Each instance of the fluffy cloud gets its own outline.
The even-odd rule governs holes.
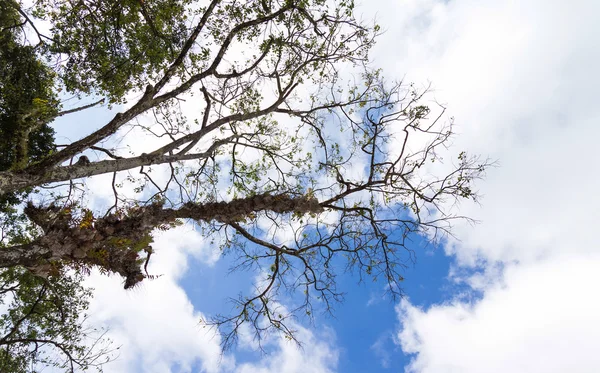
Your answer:
[[[600,9],[600,3],[588,1],[563,2],[534,0],[525,2],[459,0],[449,1],[387,1],[378,14],[379,21],[387,30],[376,51],[376,62],[387,70],[417,82],[432,80],[436,99],[447,103],[458,124],[454,148],[487,155],[499,161],[499,167],[491,170],[486,181],[480,185],[484,206],[464,203],[460,212],[482,221],[479,225],[458,224],[454,231],[461,240],[448,243],[445,251],[457,259],[451,276],[483,292],[481,298],[473,303],[458,300],[422,310],[405,301],[398,309],[402,327],[397,340],[405,352],[415,355],[409,370],[418,372],[597,371],[600,361],[594,349],[600,338],[600,305],[595,297],[600,261],[596,224],[600,219],[600,199],[596,197],[600,182],[595,162],[598,158],[596,140],[600,135],[600,109],[596,102],[600,78],[596,71],[600,61],[600,50],[591,47],[600,41],[596,17]],[[468,267],[478,266],[484,270],[474,277]]]
[[[460,211],[483,222],[474,229],[467,224],[456,226],[456,232],[463,242],[448,247],[449,252],[457,255],[462,264],[472,264],[483,259],[493,261],[529,261],[562,252],[570,244],[569,249],[588,252],[595,250],[596,234],[588,222],[599,221],[600,199],[592,197],[600,186],[600,176],[591,170],[593,159],[597,158],[595,142],[600,133],[600,111],[596,102],[600,77],[596,72],[600,51],[589,46],[598,44],[597,24],[594,15],[600,11],[600,3],[578,1],[579,7],[571,3],[538,1],[508,2],[463,0],[446,2],[405,0],[390,2],[376,15],[387,30],[375,52],[375,62],[400,77],[407,73],[406,80],[421,82],[431,79],[435,88],[434,97],[448,104],[450,114],[456,117],[458,135],[455,139],[455,149],[472,151],[499,160],[500,167],[491,170],[485,183],[479,183],[484,198],[482,207],[463,203]]]
[[[307,329],[297,325],[293,327],[298,331],[297,336],[302,343],[302,347],[300,350],[295,343],[289,341],[282,337],[277,339],[277,349],[275,353],[268,355],[259,362],[241,364],[236,368],[236,372],[243,373],[268,373],[272,372],[285,373],[299,373],[303,372],[326,373],[334,372],[337,365],[338,357],[338,352],[336,348],[331,346],[335,343],[330,336],[322,335],[319,338]]]
[[[204,372],[221,372],[221,364],[230,365],[229,359],[220,360],[219,338],[210,330],[202,329],[198,323],[202,315],[195,310],[183,290],[169,279],[161,278],[133,291],[124,291],[119,278],[99,275],[91,277],[90,281],[96,289],[90,311],[91,321],[94,325],[101,325],[110,328],[109,335],[117,345],[121,345],[119,358],[106,367],[114,372],[131,372],[141,368],[148,372],[169,372],[172,366],[177,364],[183,372],[190,371],[192,365],[201,363]]]
[[[91,325],[107,327],[115,345],[120,346],[120,357],[106,368],[114,372],[131,372],[142,367],[145,372],[169,372],[175,364],[182,372],[191,371],[192,367],[200,365],[205,372],[218,372],[232,368],[233,361],[231,357],[221,357],[219,336],[212,330],[202,328],[198,322],[203,316],[192,304],[183,290],[176,281],[187,269],[188,254],[198,258],[206,265],[212,264],[218,257],[208,245],[203,245],[200,235],[189,226],[183,226],[161,234],[157,238],[155,244],[156,253],[153,257],[149,267],[149,273],[165,275],[153,281],[146,281],[139,287],[132,290],[124,290],[121,277],[115,276],[108,277],[95,272],[87,282],[95,289],[89,312]]]
[[[402,302],[398,309],[400,319],[404,327],[398,334],[398,340],[404,352],[416,354],[407,370],[413,372],[549,372],[596,372],[600,366],[600,357],[597,353],[597,346],[600,341],[600,324],[597,319],[600,312],[600,302],[595,295],[600,278],[600,255],[582,256],[577,257],[563,256],[529,265],[515,265],[507,268],[503,281],[499,281],[486,290],[482,299],[474,303],[456,302],[432,307],[426,310],[416,308],[408,302]]]

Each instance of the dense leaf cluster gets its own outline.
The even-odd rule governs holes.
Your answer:
[[[44,53],[49,59],[60,61],[61,67],[57,70],[67,91],[81,93],[96,93],[108,96],[112,102],[122,102],[126,93],[132,89],[145,85],[147,80],[154,78],[169,64],[185,41],[188,34],[186,19],[194,14],[187,10],[192,0],[86,0],[77,2],[61,0],[37,0],[34,6],[33,13],[36,17],[50,21],[52,38],[44,41]]]
[[[15,6],[11,5],[11,0],[0,5],[0,72],[0,170],[20,169],[42,158],[54,149],[54,131],[48,124],[48,120],[56,115],[59,107],[59,103],[54,84],[55,73],[41,59],[34,46],[23,44],[23,31],[17,26],[23,22]]]

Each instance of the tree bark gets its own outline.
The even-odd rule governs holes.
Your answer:
[[[121,274],[125,279],[125,288],[130,288],[146,278],[142,273],[143,253],[151,253],[151,232],[155,228],[182,218],[208,222],[214,220],[227,224],[241,221],[251,214],[267,210],[279,213],[318,213],[324,210],[317,199],[309,196],[292,197],[286,194],[275,195],[263,194],[225,202],[217,202],[204,204],[188,203],[176,209],[162,207],[159,203],[128,210],[127,215],[116,213],[97,219],[92,223],[84,224],[73,219],[69,209],[60,209],[53,206],[39,208],[30,203],[25,209],[26,215],[43,229],[43,235],[27,244],[9,247],[0,249],[0,267],[4,268],[21,265],[40,275],[46,275],[51,272],[53,265],[59,265],[63,262],[86,266],[97,266],[106,271]]]
[[[168,163],[196,159],[202,159],[211,156],[217,148],[232,141],[233,137],[214,141],[214,142],[207,151],[200,153],[182,153],[170,155],[152,154],[143,154],[136,157],[106,160],[89,163],[77,163],[73,165],[54,167],[42,172],[29,173],[27,169],[21,172],[5,171],[0,172],[0,195],[4,193],[15,191],[29,187],[33,187],[43,185],[48,183],[72,180],[103,174],[127,170],[143,166]]]

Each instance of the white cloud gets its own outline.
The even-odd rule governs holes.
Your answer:
[[[328,373],[336,371],[339,353],[335,347],[331,337],[325,336],[316,336],[310,331],[298,325],[293,325],[297,332],[296,336],[303,344],[303,348],[299,349],[295,343],[289,341],[282,337],[277,338],[277,351],[267,356],[257,363],[244,363],[236,367],[236,372],[241,373],[301,373],[305,372],[324,373]]]
[[[600,49],[594,48],[600,41],[596,15],[600,10],[600,3],[582,0],[573,2],[545,1],[406,0],[385,2],[378,9],[379,22],[387,31],[376,50],[376,63],[400,77],[407,73],[406,80],[418,82],[432,80],[437,100],[447,103],[459,126],[454,148],[487,155],[499,161],[499,167],[490,171],[486,180],[478,186],[484,196],[482,207],[463,202],[460,212],[483,222],[479,225],[458,224],[454,231],[461,240],[450,242],[445,251],[457,258],[457,266],[449,275],[484,292],[480,301],[469,303],[460,295],[452,302],[421,310],[404,301],[398,309],[403,327],[397,338],[404,351],[415,354],[409,370],[421,372],[529,372],[599,371],[600,363],[595,347],[600,339],[600,303],[594,295],[599,281],[600,249],[596,226],[600,218],[600,176],[597,171],[597,140],[600,136],[600,108],[596,102],[600,85]],[[484,272],[474,276],[464,268],[479,264]]]
[[[151,258],[154,259],[149,262],[149,272],[157,275],[166,274],[178,280],[188,269],[188,260],[190,256],[199,261],[196,265],[201,264],[211,266],[215,264],[220,257],[221,253],[218,245],[210,244],[195,227],[190,221],[184,225],[164,232],[154,232],[154,246],[157,249]],[[160,260],[153,260],[160,258]]]
[[[377,339],[371,346],[370,350],[371,349],[375,355],[379,360],[380,365],[384,368],[388,369],[390,365],[391,359],[391,353],[386,347],[386,343],[391,336],[384,334]]]
[[[474,229],[467,224],[457,226],[456,231],[462,242],[448,248],[465,265],[483,259],[494,261],[528,261],[561,252],[572,242],[578,251],[595,251],[596,235],[589,223],[600,218],[600,199],[592,197],[600,186],[600,176],[591,170],[597,157],[595,142],[600,133],[600,111],[596,103],[600,78],[596,71],[600,58],[600,50],[589,47],[599,42],[595,16],[600,9],[600,3],[579,1],[579,6],[570,3],[537,1],[519,2],[473,1],[406,1],[389,2],[377,16],[387,30],[375,52],[377,63],[398,76],[408,72],[407,80],[419,82],[431,79],[436,89],[435,98],[448,103],[450,114],[456,117],[459,135],[455,138],[455,149],[473,151],[499,160],[500,167],[491,170],[485,183],[480,183],[480,191],[484,194],[483,207],[463,203],[460,212],[484,222]]]
[[[163,277],[130,291],[124,291],[120,278],[96,274],[88,280],[96,289],[90,308],[91,322],[95,325],[102,325],[110,328],[109,336],[115,341],[115,345],[122,345],[119,358],[105,367],[113,372],[128,372],[135,371],[134,367],[141,367],[148,372],[169,372],[172,364],[179,364],[183,371],[190,371],[192,365],[201,362],[204,372],[216,372],[231,364],[230,358],[220,359],[220,338],[211,331],[199,326],[199,321],[202,316],[193,306],[182,289],[169,278]]]
[[[169,372],[172,365],[178,364],[182,371],[191,371],[192,365],[200,363],[205,372],[218,372],[232,367],[234,362],[232,358],[227,356],[221,357],[220,338],[213,330],[202,328],[199,322],[203,316],[192,304],[183,290],[176,281],[185,273],[188,267],[188,255],[193,255],[209,266],[218,259],[218,254],[202,241],[202,236],[188,225],[176,228],[156,235],[154,247],[156,251],[150,262],[149,273],[164,275],[157,279],[144,281],[139,287],[132,290],[123,290],[123,280],[118,276],[108,276],[94,273],[86,283],[95,288],[94,295],[90,305],[90,324],[109,328],[109,335],[117,345],[121,345],[120,358],[106,367],[114,372],[133,372],[135,367],[143,367],[146,372]]]
[[[447,304],[434,306],[426,310],[416,308],[405,301],[397,308],[404,328],[397,336],[404,352],[416,354],[408,370],[416,372],[558,372],[572,371],[581,372],[597,372],[600,367],[600,357],[596,351],[600,338],[600,301],[597,297],[597,285],[600,281],[600,255],[588,256],[581,255],[577,257],[564,256],[530,265],[514,265],[505,270],[504,282],[498,282],[486,290],[483,299],[473,304],[458,301]]]

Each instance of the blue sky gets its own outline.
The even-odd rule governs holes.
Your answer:
[[[600,211],[597,141],[600,136],[600,73],[600,31],[597,20],[600,3],[592,0],[559,1],[425,0],[379,0],[358,7],[364,19],[376,18],[385,31],[373,52],[373,62],[389,76],[421,84],[432,81],[436,100],[446,103],[459,128],[453,147],[489,156],[499,163],[478,186],[483,196],[482,205],[462,203],[459,212],[479,220],[480,224],[457,223],[453,230],[457,237],[437,247],[417,250],[417,262],[405,271],[404,299],[396,302],[381,298],[382,284],[369,282],[358,284],[353,276],[342,275],[339,286],[347,293],[345,302],[337,306],[334,318],[317,315],[313,326],[300,319],[298,326],[305,347],[303,351],[276,338],[269,341],[267,356],[252,350],[252,341],[242,340],[235,351],[219,354],[219,337],[197,325],[200,317],[228,310],[224,298],[248,287],[253,278],[250,274],[224,275],[231,259],[221,256],[190,225],[158,237],[151,271],[166,275],[130,292],[124,292],[119,278],[93,275],[89,282],[97,289],[90,311],[94,324],[109,327],[114,341],[123,345],[121,356],[106,369],[113,372],[368,372],[600,372],[600,358],[596,351],[600,338],[600,302],[595,296],[600,278],[600,246],[597,227]],[[96,108],[59,125],[59,134],[74,140],[112,116]],[[91,185],[90,197],[109,199],[112,191]],[[93,185],[108,181],[105,177],[96,177]]]
[[[337,305],[334,315],[322,313],[317,315],[312,327],[316,330],[328,329],[335,334],[340,354],[338,370],[342,372],[380,372],[400,369],[409,361],[398,346],[394,344],[392,331],[389,326],[399,323],[393,300],[384,294],[383,283],[369,280],[359,283],[353,274],[343,274],[339,281],[340,289],[345,293],[344,302]],[[187,294],[194,306],[210,314],[231,312],[231,304],[224,301],[224,297],[235,296],[239,292],[247,291],[246,284],[252,281],[252,276],[246,273],[234,272],[225,276],[231,265],[229,257],[221,258],[213,267],[204,267],[199,263],[192,264],[189,271],[180,279],[180,284]],[[451,297],[458,286],[448,279],[451,258],[445,256],[441,248],[425,247],[425,240],[416,239],[414,248],[421,246],[422,250],[416,262],[404,271],[406,277],[404,291],[414,304],[425,307]],[[237,361],[251,361],[261,358],[261,353],[242,350],[235,353]],[[192,270],[196,265],[199,270]]]

